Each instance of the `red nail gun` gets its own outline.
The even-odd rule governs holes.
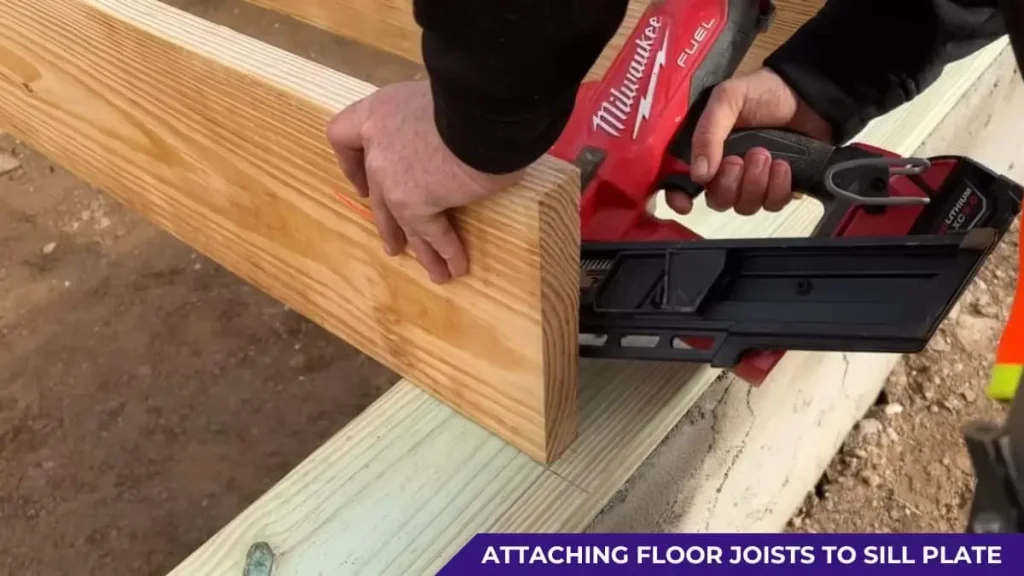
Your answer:
[[[742,155],[759,145],[791,165],[795,188],[824,203],[824,216],[810,238],[731,240],[705,240],[677,222],[659,220],[646,211],[651,196],[663,189],[682,190],[694,198],[703,191],[688,178],[689,148],[693,127],[713,86],[733,75],[757,34],[766,28],[775,12],[772,0],[662,0],[649,6],[603,80],[582,86],[574,114],[551,153],[581,167],[583,191],[581,211],[580,355],[586,357],[697,361],[725,368],[758,386],[787,350],[920,352],[1020,210],[1023,188],[965,157],[906,159],[862,143],[839,148],[779,129],[740,131],[729,136],[725,155]]]

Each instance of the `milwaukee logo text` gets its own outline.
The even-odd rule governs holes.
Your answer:
[[[601,130],[614,137],[619,137],[622,131],[626,130],[627,123],[637,104],[639,96],[639,112],[633,127],[633,137],[635,138],[642,120],[649,116],[658,69],[665,64],[665,51],[668,37],[667,32],[659,47],[657,42],[662,30],[663,20],[659,15],[649,18],[647,25],[635,39],[633,54],[620,85],[610,88],[608,95],[592,118],[593,130]],[[653,71],[645,91],[642,85],[653,58]]]

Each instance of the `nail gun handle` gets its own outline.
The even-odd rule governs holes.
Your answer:
[[[725,139],[723,157],[734,156],[744,157],[751,149],[759,147],[766,149],[774,159],[785,160],[791,169],[792,189],[805,193],[825,203],[831,197],[818,185],[836,148],[832,145],[792,131],[780,129],[748,129],[735,131]],[[692,198],[698,198],[705,188],[692,180],[688,173],[671,171],[662,178],[661,188],[682,191]],[[690,166],[692,133],[683,129],[669,150],[670,155]]]
[[[768,150],[773,159],[784,160],[790,166],[792,175],[792,187],[796,190],[810,194],[814,192],[826,169],[835,147],[831,144],[791,131],[778,129],[738,130],[725,139],[724,156],[736,155],[742,157],[750,150],[757,147],[762,147]]]

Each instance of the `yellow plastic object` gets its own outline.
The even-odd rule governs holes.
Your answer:
[[[1024,375],[1024,366],[1020,365],[1000,364],[996,364],[993,370],[986,393],[991,398],[1000,401],[1010,402],[1013,399],[1019,386],[1021,380],[1021,376]]]

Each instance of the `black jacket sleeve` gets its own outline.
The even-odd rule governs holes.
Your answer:
[[[830,124],[837,142],[846,141],[855,135],[871,120],[913,99],[938,77],[946,64],[965,57],[1006,33],[1006,27],[997,0],[828,0],[822,10],[765,60],[764,64],[780,75],[804,101]]]
[[[486,173],[503,173],[521,169],[544,154],[560,135],[572,111],[579,85],[623,20],[628,0],[413,0],[414,17],[423,30],[422,53],[431,84],[438,130],[449,149],[466,164]]]

